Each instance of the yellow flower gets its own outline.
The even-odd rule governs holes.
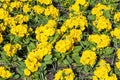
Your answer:
[[[28,26],[26,25],[21,24],[23,25],[18,25],[11,28],[10,30],[11,34],[15,35],[16,36],[23,37],[27,34],[27,30]]]
[[[28,32],[32,32],[34,30],[30,27],[29,26]]]
[[[24,16],[23,14],[17,14],[14,18],[16,22],[16,23],[23,24],[23,22],[28,22],[29,19],[28,16]]]
[[[79,42],[81,40],[81,36],[82,34],[81,30],[77,29],[72,29],[70,32],[69,38],[74,40],[74,42]]]
[[[92,50],[95,51],[96,49],[97,48],[93,47]]]
[[[18,1],[13,1],[15,2],[11,2],[10,5],[11,10],[12,12],[14,8],[17,9],[21,7],[22,7],[22,2]]]
[[[120,39],[120,28],[115,28],[114,30],[110,32],[112,37],[116,37],[114,38]]]
[[[30,6],[31,5],[27,4],[23,6],[23,12],[28,13],[26,12],[30,12]]]
[[[117,23],[115,22],[120,22],[120,12],[119,12],[115,14],[114,17],[114,22]]]
[[[107,68],[108,72],[111,70],[110,64],[108,64],[105,60],[101,59],[100,60],[98,64],[100,66],[105,66]]]
[[[79,16],[71,17],[70,19],[67,19],[62,26],[66,26],[64,27],[65,30],[63,30],[65,32],[65,30],[67,30],[67,29],[65,29],[65,27],[68,28],[72,29],[72,28],[79,29],[80,28],[81,31],[85,30],[85,27],[87,27],[88,25],[86,17],[82,15],[78,15]],[[61,30],[62,30],[62,27],[61,27]]]
[[[56,25],[57,25],[55,21],[53,20],[49,20],[48,23],[43,26],[40,26],[36,28],[35,32],[36,36],[36,39],[40,42],[46,42],[49,38],[49,36],[53,36],[55,33],[56,29]]]
[[[1,0],[1,2],[4,2],[9,3],[11,1],[9,0]]]
[[[118,80],[116,74],[113,73],[112,75],[107,77],[105,80]]]
[[[27,69],[24,69],[24,73],[27,77],[28,76],[32,73]]]
[[[57,24],[58,23],[54,20],[48,20],[48,23],[44,25],[48,28],[56,28]]]
[[[67,68],[69,69],[63,69],[63,72],[66,73],[64,74],[68,76],[65,76],[65,79],[68,80],[74,80],[75,75],[74,74],[72,70],[73,69]]]
[[[79,14],[77,15],[81,14],[79,6],[79,4],[75,4],[77,3],[74,4],[71,6],[69,8],[70,11],[74,11],[74,14]],[[69,15],[72,16],[72,14]]]
[[[38,44],[36,49],[39,50],[40,48],[41,52],[41,54],[42,52],[44,56],[48,54],[48,55],[51,54],[51,51],[53,47],[51,43],[47,42],[42,42],[44,43],[40,43]]]
[[[3,41],[3,38],[1,32],[0,34],[0,43],[4,42]]]
[[[32,72],[34,72],[38,70],[39,66],[41,66],[40,62],[38,62],[38,60],[33,56],[28,56],[28,57],[25,61],[26,67]]]
[[[42,14],[44,12],[44,8],[38,5],[35,5],[33,8],[34,12],[38,14]]]
[[[120,60],[120,48],[119,48],[116,53],[118,59]]]
[[[55,75],[54,80],[64,80],[62,79],[67,80],[74,80],[75,76],[71,68],[65,68],[67,69],[59,70]]]
[[[105,10],[109,10],[110,8],[105,5],[104,5],[100,3],[98,3],[92,10],[91,12],[94,16],[95,14],[97,18],[98,18],[103,15],[103,11]]]
[[[18,0],[22,2],[29,1],[31,0],[29,0]]]
[[[44,43],[39,43],[35,49],[34,49],[30,52],[29,53],[26,60],[25,59],[25,64],[27,68],[28,69],[32,72],[34,72],[38,70],[38,69],[41,65],[40,60],[41,62],[43,58],[46,54],[47,55],[51,54],[52,48],[52,44],[51,44],[47,42],[42,42]]]
[[[112,28],[112,24],[111,24],[109,19],[108,19],[103,16],[101,16],[101,17],[96,19],[93,23],[93,24],[98,30],[99,31],[105,30],[108,31]]]
[[[56,20],[59,14],[59,10],[55,7],[52,5],[51,5],[47,7],[44,12],[45,16],[52,16],[53,19]]]
[[[79,4],[84,6],[86,4],[86,0],[76,0],[76,2],[74,3]]]
[[[42,4],[46,4],[47,5],[52,4],[52,0],[37,0],[37,2],[40,2]]]
[[[0,19],[3,19],[9,16],[9,15],[8,11],[7,11],[2,8],[0,8]]]
[[[5,44],[3,48],[6,53],[7,56],[12,57],[17,51],[17,50],[21,49],[21,45],[17,44],[11,45],[10,43],[6,43],[8,44]]]
[[[7,69],[6,73],[5,77],[6,75],[6,78],[10,78],[11,76],[11,74]]]
[[[88,40],[89,41],[93,42],[97,44],[97,48],[102,48],[106,47],[110,45],[110,40],[109,36],[108,36],[104,34],[99,35],[97,34],[92,34],[94,35],[89,35]]]
[[[92,80],[98,80],[98,79],[95,75],[94,77],[93,75]]]
[[[95,52],[94,52],[90,50],[86,50],[82,52],[82,55],[80,59],[80,63],[82,63],[84,65],[89,65],[93,66],[93,64],[94,64],[97,57]]]
[[[120,61],[119,61],[115,63],[117,68],[120,70]]]
[[[6,27],[2,22],[0,25],[0,33],[5,31]]]
[[[6,10],[8,6],[8,4],[4,3],[3,5],[3,9],[5,9]]]
[[[94,76],[95,76],[100,79],[103,80],[101,79],[105,80],[103,79],[107,80],[105,79],[107,78],[109,73],[111,69],[110,64],[108,62],[107,64],[105,60],[100,60],[98,68],[97,66],[94,72]]]
[[[16,25],[16,21],[15,21],[14,17],[6,17],[8,18],[4,18],[4,25],[7,26],[9,25],[10,28]]]
[[[73,46],[73,41],[71,40],[60,40],[56,43],[55,48],[55,49],[61,53],[64,53],[69,50],[72,50]]]
[[[101,79],[105,79],[108,75],[108,71],[106,67],[102,66],[99,67],[98,66],[94,72],[94,75]]]
[[[1,66],[0,67],[0,77],[5,78],[10,78],[11,76],[11,75],[10,71],[6,70],[5,67]]]
[[[60,29],[60,32],[64,33],[67,29],[67,27],[63,25]]]
[[[61,70],[57,71],[57,73],[55,75],[55,76],[54,80],[63,80],[62,72],[63,74],[62,70]]]

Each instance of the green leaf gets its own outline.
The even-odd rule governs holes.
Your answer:
[[[23,39],[24,44],[28,44],[30,42],[30,38],[27,38]]]
[[[114,70],[116,75],[117,74],[119,77],[120,75],[120,70],[119,69],[115,67]]]
[[[56,52],[55,50],[54,55],[57,59],[61,58],[61,53],[60,52]]]
[[[13,42],[16,43],[21,43],[21,37],[17,36],[15,36]]]
[[[23,70],[22,70],[18,68],[16,68],[16,71],[21,75],[23,75]]]
[[[51,60],[52,56],[53,55],[46,55],[44,59],[44,61],[48,61]]]
[[[85,65],[84,67],[84,71],[85,73],[89,73],[89,71],[88,67],[89,69],[88,65]]]
[[[106,18],[110,18],[111,17],[110,10],[105,10],[103,13],[103,14]]]
[[[52,55],[46,55],[44,58],[45,64],[52,64],[53,60],[52,62]]]
[[[52,64],[54,62],[51,60],[47,60],[46,59],[45,64]]]
[[[18,58],[15,54],[14,57],[12,59],[13,61],[17,61],[18,59]]]
[[[17,74],[13,77],[16,79],[17,79],[21,76]]]
[[[20,61],[19,64],[19,66],[23,69],[26,67],[24,62],[22,61]]]
[[[3,63],[7,65],[7,66],[10,65],[9,59],[8,58],[5,54],[7,53],[4,52],[0,52],[2,59]]]
[[[41,65],[39,71],[42,71],[46,69],[46,63],[41,63]]]
[[[7,80],[4,78],[0,78],[0,80]]]
[[[73,50],[73,53],[79,53],[82,49],[82,47],[80,46],[75,46]]]
[[[14,40],[15,36],[14,35],[10,35],[10,42],[12,42]]]
[[[73,53],[72,55],[72,59],[77,63],[79,64],[80,62],[80,58],[79,53]]]
[[[65,65],[70,65],[70,64],[67,59],[64,59],[63,62]]]
[[[60,35],[56,32],[54,36],[50,37],[50,41],[52,44],[55,43],[59,36]]]
[[[47,17],[42,15],[39,15],[39,20],[37,20],[41,23],[39,24],[43,24],[43,25],[47,23],[48,21]]]
[[[27,47],[28,52],[32,51],[33,48],[34,50],[35,46],[36,48],[35,43],[31,42],[30,43]]]
[[[68,58],[66,58],[70,64],[74,61],[68,56],[66,57]]]
[[[103,52],[104,54],[102,55],[111,55],[113,53],[114,49],[112,47],[108,47],[104,49]]]
[[[116,27],[120,27],[120,23],[118,22],[116,22],[115,25]]]
[[[89,4],[93,6],[96,4],[96,0],[88,0]]]
[[[93,15],[88,15],[88,20],[95,20],[96,17]]]
[[[97,49],[97,54],[99,55],[103,55],[103,49]]]

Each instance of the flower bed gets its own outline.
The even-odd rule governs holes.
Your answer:
[[[58,80],[120,80],[120,9],[119,4],[120,4],[119,0],[0,0],[0,80]]]

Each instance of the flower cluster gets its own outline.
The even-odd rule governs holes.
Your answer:
[[[93,24],[98,30],[99,31],[104,30],[108,31],[112,28],[112,24],[111,24],[109,19],[108,19],[103,16],[102,16],[98,18],[93,22]]]
[[[109,77],[109,73],[111,70],[110,64],[108,63],[104,60],[100,60],[99,65],[98,63],[98,68],[97,66],[94,72],[93,80],[103,79],[104,80],[117,80],[117,78],[116,74],[112,73]]]
[[[59,14],[59,10],[57,9],[52,5],[51,5],[47,7],[44,12],[45,16],[52,16],[54,20],[56,20]]]
[[[67,69],[59,70],[58,70],[56,74],[55,73],[55,77],[54,80],[74,80],[75,75],[74,74],[71,68],[65,68]]]
[[[25,62],[27,69],[24,70],[25,75],[29,76],[31,72],[34,72],[38,70],[38,69],[41,65],[41,63],[40,63],[45,55],[51,54],[52,46],[51,44],[47,42],[42,42],[44,43],[39,43],[35,49],[34,49],[30,52],[29,53],[26,60],[25,61]]]
[[[117,38],[115,39],[120,39],[120,28],[116,28],[112,31],[111,32],[111,36]]]
[[[88,40],[97,44],[97,48],[102,48],[106,47],[110,45],[110,41],[111,41],[109,37],[110,36],[108,36],[104,34],[98,35],[100,34],[91,34],[93,35],[89,35]]]
[[[115,14],[114,17],[114,22],[117,23],[115,22],[120,22],[120,12],[119,12]]]
[[[36,35],[36,40],[37,38],[38,42],[44,42],[48,41],[49,37],[49,36],[53,36],[55,33],[56,29],[56,25],[57,25],[55,21],[53,20],[49,20],[47,24],[46,25],[37,27],[35,31]]]
[[[118,0],[60,0],[0,0],[0,80],[8,79],[13,80],[21,79],[50,80],[80,80],[78,79],[85,80],[115,80],[120,79],[120,47],[119,49],[120,43],[120,11],[119,7]],[[116,53],[116,55],[113,54]]]
[[[89,3],[88,4],[87,0],[76,0],[74,4],[69,7],[69,10],[72,11],[73,9],[74,12],[73,13],[78,15],[81,14],[80,10],[80,6],[88,7]],[[70,13],[70,17],[71,16],[74,14]]]
[[[116,53],[118,60],[116,63],[116,66],[119,70],[120,68],[120,60],[119,62],[120,58],[120,49],[118,49]]]
[[[96,4],[98,5],[94,5],[96,6],[92,8],[91,13],[97,17],[98,18],[99,18],[103,15],[103,11],[108,10],[110,10],[110,7],[107,6],[100,3]]]
[[[52,4],[52,0],[48,0],[42,1],[44,0],[37,0],[37,2],[40,2],[42,4],[46,4],[47,5]]]
[[[68,39],[69,40],[65,39],[67,40],[61,40],[56,43],[55,48],[56,50],[62,53],[64,53],[69,50],[72,50],[73,48],[73,41]]]
[[[11,75],[10,71],[6,70],[5,67],[1,66],[0,67],[0,77],[5,78],[10,78],[12,74]]]
[[[98,3],[92,10],[91,12],[93,16],[94,14],[96,16],[96,20],[92,22],[94,23],[93,24],[98,30],[99,31],[104,30],[108,31],[112,28],[112,24],[111,24],[110,20],[103,15],[105,10],[106,12],[107,10],[112,11],[112,7],[111,6],[107,6],[100,3]]]
[[[11,43],[6,43],[8,44],[5,44],[3,48],[6,53],[6,55],[10,57],[14,56],[14,54],[16,54],[18,49],[19,51],[21,49],[21,45],[20,44],[16,44],[12,45]]]
[[[63,25],[62,25],[60,30],[62,31],[60,32],[64,32],[68,29],[70,29],[74,28],[82,30],[81,31],[85,30],[85,27],[89,25],[88,24],[86,18],[86,17],[81,14],[82,15],[74,16],[76,17],[71,17],[71,18],[66,20]]]
[[[20,37],[24,37],[27,33],[27,25],[16,25],[18,26],[13,26],[10,31],[11,33],[12,34]]]
[[[71,39],[73,39],[74,42],[79,42],[81,40],[81,36],[82,34],[81,30],[77,29],[73,29],[69,32],[71,33],[67,36]]]
[[[86,50],[82,52],[82,55],[80,59],[80,63],[82,63],[84,65],[89,65],[93,66],[97,58],[96,53],[90,50]]]

